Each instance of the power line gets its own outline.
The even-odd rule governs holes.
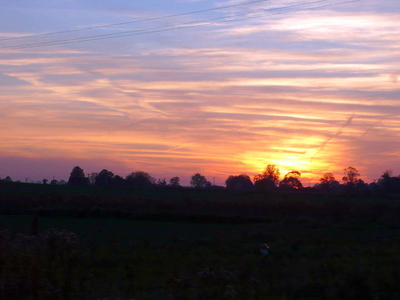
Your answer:
[[[126,36],[127,34],[157,30],[176,27],[180,26],[191,27],[187,25],[198,24],[196,23],[215,21],[235,17],[243,16],[260,12],[279,10],[283,9],[296,7],[311,4],[329,1],[327,0],[317,0],[317,1],[298,4],[275,8],[267,9],[261,9],[249,11],[239,14],[209,19],[205,19],[198,21],[192,21],[183,23],[179,23],[171,25],[167,25],[160,26],[141,29],[130,30],[116,33],[102,34],[101,35],[89,36],[78,38],[62,39],[45,42],[34,43],[30,44],[11,46],[0,47],[0,49],[18,49],[34,47],[50,45],[56,45],[59,43],[65,44],[63,43],[76,42],[96,39],[98,38],[113,37]]]
[[[94,36],[64,40],[53,41],[40,43],[6,47],[0,47],[0,49],[6,50],[9,49],[20,49],[33,48],[37,47],[59,45],[75,43],[94,41],[101,40],[118,38],[123,37],[140,35],[163,32],[171,31],[181,29],[185,29],[198,27],[217,24],[240,21],[258,18],[264,17],[262,16],[249,17],[224,21],[209,23],[197,24],[200,22],[215,21],[213,20],[231,18],[233,17],[231,16],[225,17],[192,22],[178,24],[167,26],[152,28],[143,29],[130,31],[126,31],[121,33],[108,34],[104,35]],[[305,8],[282,12],[267,14],[270,15],[276,15],[289,13],[330,7],[345,4],[357,2],[362,0],[353,0],[349,1],[342,2],[326,5],[313,7],[309,8]],[[326,0],[321,0],[319,1],[311,2],[306,4],[328,1]],[[277,9],[288,8],[286,7],[279,8],[274,8]],[[194,23],[196,24],[188,26],[188,24],[192,24]],[[268,9],[263,11],[269,11]],[[175,27],[173,28],[167,28],[169,27]],[[158,29],[160,30],[153,30]]]
[[[242,6],[271,1],[272,0],[258,0],[254,1],[236,4],[201,10],[193,11],[182,13],[163,16],[142,19],[131,21],[102,25],[82,28],[62,31],[57,31],[46,33],[29,35],[20,37],[16,37],[0,39],[0,43],[2,41],[25,39],[35,37],[52,35],[68,33],[75,32],[91,30],[96,29],[105,28],[123,25],[138,23],[158,20],[188,15],[201,13],[219,10],[228,8],[232,8]]]
[[[276,10],[295,7],[299,6],[303,6],[309,4],[329,1],[327,0],[319,0],[317,1],[304,3],[276,8],[255,10],[244,13],[216,18],[200,20],[201,21],[194,21],[164,26],[160,26],[141,29],[138,29],[121,32],[82,37],[80,38],[62,39],[45,42],[21,45],[0,47],[0,49],[19,49],[27,47],[51,45],[61,43],[80,41],[90,40],[99,38],[110,37],[126,36],[128,34],[140,32],[151,31],[181,26],[192,27],[187,25],[197,24],[203,22],[207,22],[220,20],[235,17],[242,16],[259,12],[271,11]]]
[[[264,17],[261,15],[230,20],[208,23],[202,23],[246,15],[252,14],[256,13],[254,11],[250,13],[242,14],[232,16],[209,19],[172,25],[127,31],[119,33],[108,34],[78,38],[63,40],[58,40],[46,42],[5,47],[0,47],[0,49],[7,50],[11,50],[31,48],[37,47],[58,45],[93,41],[109,39],[155,33],[170,31],[181,29],[185,29],[217,24],[247,20]],[[267,14],[270,15],[276,15],[309,10],[324,8],[362,1],[360,0],[350,0],[326,5],[307,8],[304,8],[287,11]],[[288,8],[329,1],[327,0],[320,0],[317,1],[271,9],[263,9],[262,12]]]

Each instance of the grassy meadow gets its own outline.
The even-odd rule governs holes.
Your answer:
[[[400,299],[400,242],[399,219],[400,207],[397,199],[379,199],[372,197],[346,198],[342,195],[300,194],[243,194],[218,191],[176,190],[172,191],[142,190],[99,191],[94,189],[70,190],[66,188],[31,187],[24,185],[25,189],[3,189],[0,198],[2,214],[0,218],[0,299]],[[268,256],[261,255],[260,248],[264,242],[270,246]]]

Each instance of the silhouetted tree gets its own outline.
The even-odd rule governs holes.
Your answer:
[[[335,188],[336,188],[340,185],[338,181],[335,178],[332,173],[325,173],[320,179],[320,185],[319,183],[318,187],[325,190],[329,190]]]
[[[45,177],[42,181],[43,185],[47,185],[48,181]]]
[[[368,186],[368,191],[373,194],[377,194],[381,192],[381,188],[378,184],[378,183],[374,181],[374,182],[369,183]]]
[[[118,175],[115,175],[114,178],[113,183],[114,181],[114,186],[119,187],[121,187],[125,185],[125,179]]]
[[[177,188],[175,187],[180,187],[180,178],[176,176],[174,178],[173,176],[170,180],[169,186],[172,187]]]
[[[378,184],[380,181],[383,186],[385,184],[385,180],[386,182],[388,181],[392,178],[393,174],[393,171],[391,170],[386,170],[381,176],[379,180],[378,179]]]
[[[202,188],[211,187],[211,182],[207,181],[207,180],[204,176],[199,173],[195,173],[191,178],[191,179],[190,183],[192,187],[198,188]]]
[[[166,187],[167,185],[165,177],[164,179],[158,179],[157,182],[157,186],[160,187]]]
[[[82,170],[79,166],[75,166],[70,174],[70,175],[68,183],[69,185],[78,186],[84,186],[89,185],[89,179],[86,177],[85,176],[83,169]]]
[[[356,184],[360,175],[360,174],[356,168],[354,167],[348,167],[344,169],[344,173],[345,175],[342,179],[344,183],[345,184],[352,185]]]
[[[266,190],[276,188],[277,185],[279,181],[280,173],[279,169],[274,166],[276,165],[268,165],[262,173],[254,176],[254,187],[258,190]]]
[[[251,190],[255,187],[254,186],[249,176],[245,174],[243,174],[236,176],[230,175],[228,178],[225,182],[226,186],[226,188],[230,190],[247,191]]]
[[[53,179],[50,184],[53,185],[57,185],[58,183],[59,182],[55,179]]]
[[[114,173],[105,169],[103,169],[95,178],[95,185],[97,186],[108,187],[113,185],[114,177]]]
[[[289,172],[285,175],[283,180],[280,182],[279,187],[285,189],[299,189],[303,187],[302,184],[298,178],[301,176],[301,173],[297,171],[293,171]]]
[[[4,180],[6,182],[13,182],[10,176],[6,176]]]
[[[156,182],[154,178],[150,176],[151,175],[147,173],[142,171],[136,171],[129,174],[126,178],[126,184],[131,187],[148,188],[154,186]]]
[[[366,184],[362,179],[358,179],[356,183],[356,184],[358,188],[362,188],[366,186]]]
[[[385,192],[399,193],[400,191],[400,177],[394,177],[392,171],[386,170],[381,176],[377,183],[380,189],[381,189]]]

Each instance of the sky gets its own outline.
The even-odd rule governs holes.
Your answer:
[[[371,182],[379,178],[385,170],[392,170],[396,176],[400,173],[400,0],[349,0],[301,1],[297,0],[243,1],[179,0],[115,1],[95,0],[15,0],[0,5],[0,179],[10,175],[13,180],[32,181],[47,179],[67,180],[73,167],[79,165],[87,174],[107,169],[123,177],[136,170],[146,171],[156,178],[181,177],[181,184],[188,185],[191,174],[200,173],[214,183],[222,186],[229,175],[247,174],[251,177],[259,173],[269,164],[277,165],[282,175],[293,170],[301,171],[303,186],[314,185],[324,173],[331,172],[340,181],[345,167],[357,167],[364,181]]]

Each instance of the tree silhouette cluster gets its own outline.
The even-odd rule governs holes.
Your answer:
[[[347,192],[351,193],[358,192],[381,193],[400,193],[400,176],[393,176],[393,171],[385,171],[379,180],[373,183],[367,184],[360,178],[360,174],[357,168],[350,166],[343,170],[342,184],[336,179],[332,173],[327,173],[323,174],[318,183],[307,189],[312,189],[320,191],[341,192]],[[295,170],[287,173],[280,182],[280,170],[274,165],[268,165],[260,174],[254,175],[253,183],[247,174],[241,174],[237,176],[230,175],[225,183],[228,190],[247,191],[255,190],[258,191],[265,191],[278,189],[285,190],[298,190],[304,188],[300,180],[301,173]]]
[[[164,187],[178,188],[181,187],[180,182],[180,178],[177,176],[171,178],[168,184],[165,178],[156,180],[149,173],[142,171],[135,171],[131,173],[124,178],[118,175],[114,175],[114,173],[105,169],[104,169],[98,173],[92,173],[87,176],[85,176],[84,170],[78,166],[73,168],[68,181],[68,184],[72,186],[87,186],[89,185],[101,187],[126,187],[141,188]],[[190,185],[195,188],[208,188],[212,186],[211,182],[207,180],[204,176],[199,173],[195,173],[191,178]]]
[[[72,169],[67,185],[73,186],[121,187],[142,188],[151,188],[155,187],[166,188],[181,188],[180,179],[178,176],[173,177],[167,182],[166,178],[156,180],[149,173],[142,171],[135,171],[129,174],[124,178],[106,169],[86,175],[83,169],[77,166]],[[378,193],[400,193],[400,176],[393,176],[393,172],[388,170],[384,172],[378,180],[372,183],[367,184],[360,178],[360,174],[357,168],[351,166],[343,169],[342,185],[331,172],[323,174],[318,183],[313,186],[306,188],[322,191],[339,191],[354,192],[358,191]],[[230,175],[225,182],[227,190],[236,191],[256,191],[263,192],[277,189],[284,190],[299,190],[304,188],[300,180],[301,174],[299,171],[293,170],[284,175],[282,180],[280,180],[280,170],[274,165],[268,165],[261,173],[254,176],[252,181],[249,175],[245,174],[235,175]],[[212,184],[205,176],[199,173],[191,175],[190,186],[194,188],[203,189],[211,188]],[[62,184],[66,182],[53,179],[50,183],[51,185]],[[8,176],[0,180],[1,182],[12,182],[11,178]],[[42,184],[48,184],[48,179],[43,179]]]
[[[199,188],[204,188],[211,187],[211,182],[208,181],[204,176],[199,173],[195,173],[191,178],[191,179],[190,183],[192,187]]]
[[[244,174],[237,176],[230,176],[226,181],[226,185],[227,189],[234,190],[238,190],[247,191],[252,190],[265,191],[274,189],[279,188],[283,190],[287,190],[300,189],[304,187],[298,178],[302,175],[299,171],[292,171],[287,173],[284,177],[282,181],[279,181],[280,175],[280,170],[274,165],[268,165],[261,173],[254,176],[254,185],[253,183],[248,175]]]
[[[74,186],[87,186],[89,185],[101,187],[127,187],[140,188],[163,187],[180,187],[180,181],[179,177],[172,177],[167,185],[166,179],[159,179],[157,180],[148,173],[143,171],[135,171],[129,174],[124,178],[106,169],[101,170],[99,173],[94,172],[85,177],[84,170],[77,166],[73,168],[68,181],[68,184]]]

